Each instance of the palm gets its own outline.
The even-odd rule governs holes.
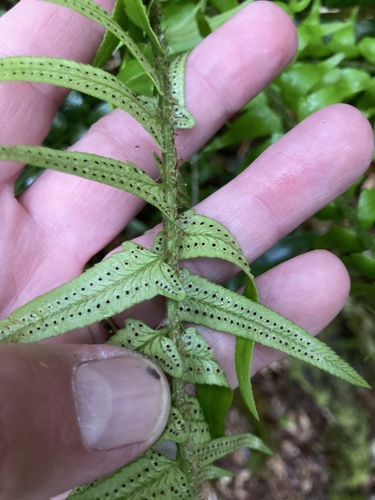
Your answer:
[[[250,262],[321,207],[348,187],[366,169],[371,153],[371,130],[357,111],[345,106],[334,106],[312,116],[272,147],[239,177],[199,205],[196,211],[220,220],[237,237]],[[88,259],[115,237],[138,212],[142,202],[131,195],[93,182],[54,172],[47,172],[16,201],[13,197],[13,184],[22,166],[9,163],[1,170],[3,236],[0,245],[2,290],[0,300],[2,316],[34,297],[66,281],[80,272]],[[295,49],[295,31],[283,12],[268,3],[258,2],[243,11],[240,18],[222,28],[200,45],[189,57],[186,83],[188,107],[198,123],[194,129],[180,132],[177,143],[180,157],[186,159],[204,144],[229,116],[260,91],[292,57]],[[346,297],[349,284],[344,268],[327,253],[313,253],[281,266],[259,280],[261,300],[315,333],[336,314]],[[57,56],[87,61],[92,57],[102,34],[96,25],[65,9],[31,0],[21,4],[1,20],[2,25],[0,43],[5,52],[11,39],[13,53]],[[18,84],[1,84],[0,89],[1,118],[6,126],[0,127],[0,144],[22,143],[35,145],[43,140],[64,91],[44,85]],[[117,110],[102,119],[75,145],[75,149],[131,161],[156,176],[152,158],[155,146],[142,128],[122,111]],[[226,279],[233,269],[202,261],[196,264],[200,272],[218,281]],[[227,370],[231,372],[229,340],[216,342],[216,350]],[[25,40],[18,19],[24,16],[33,16],[32,31]],[[271,358],[268,351],[259,351],[255,369]],[[41,47],[39,33],[49,34],[51,43]],[[322,312],[319,319],[303,312],[316,307]],[[317,281],[320,288],[320,296],[312,296],[311,291]],[[267,19],[260,34],[257,28],[258,18]],[[273,56],[266,60],[258,46]],[[149,317],[158,313],[150,309],[142,313]],[[141,240],[146,245],[151,244],[149,234]],[[238,37],[238,22],[246,26]],[[284,293],[277,294],[282,280]],[[64,31],[55,30],[60,22]],[[224,54],[216,49],[225,46]]]

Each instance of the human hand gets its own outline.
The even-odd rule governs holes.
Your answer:
[[[148,374],[143,361],[119,348],[103,345],[77,345],[101,342],[103,337],[99,326],[63,337],[62,341],[78,342],[75,346],[57,342],[52,345],[0,345],[1,396],[5,410],[1,415],[0,453],[3,459],[0,468],[0,498],[41,499],[102,475],[133,459],[151,444],[162,430],[169,411],[169,395],[165,378],[145,377],[142,385],[138,371]],[[372,131],[365,119],[353,108],[339,104],[323,110],[310,117],[270,148],[248,170],[196,207],[198,212],[217,219],[229,228],[239,241],[250,262],[299,224],[349,187],[367,168],[372,156]],[[9,162],[0,170],[2,223],[0,244],[2,289],[0,293],[1,316],[5,317],[16,307],[79,274],[87,261],[116,236],[140,210],[142,201],[124,192],[79,178],[48,171],[16,201],[13,196],[13,185],[22,167]],[[296,47],[295,29],[287,16],[273,4],[259,1],[245,8],[233,19],[209,37],[190,55],[186,72],[187,105],[196,120],[196,128],[179,132],[177,143],[181,158],[187,158],[200,148],[229,117],[273,79],[292,58]],[[317,251],[292,259],[257,279],[261,301],[314,333],[318,333],[337,313],[345,302],[349,287],[348,276],[340,261],[327,252]],[[35,0],[24,0],[0,20],[0,55],[45,55],[89,61],[95,52],[103,32],[98,26],[69,10]],[[57,107],[66,94],[62,89],[38,84],[13,83],[0,85],[0,144],[40,144],[47,133]],[[96,123],[73,149],[131,161],[152,175],[157,176],[151,153],[157,149],[138,123],[121,111],[116,110]],[[235,384],[233,364],[233,338],[206,332],[229,379]],[[116,406],[108,428],[103,400],[108,394],[105,375],[125,386],[121,395],[127,403],[128,417]],[[191,264],[197,272],[217,281],[224,281],[233,270],[231,266],[202,260]],[[253,363],[254,372],[274,360],[279,354],[257,345]],[[140,316],[158,322],[158,305],[154,302],[150,309],[139,308]],[[143,245],[150,246],[152,232],[137,240]],[[93,416],[91,442],[88,437],[91,407]],[[110,0],[98,2],[109,10],[114,2]],[[84,412],[80,427],[77,420],[77,409]],[[132,393],[135,384],[123,382],[137,379],[137,394]],[[146,423],[139,420],[143,414],[150,417]],[[89,389],[90,380],[98,392]],[[137,433],[131,426],[138,422]]]

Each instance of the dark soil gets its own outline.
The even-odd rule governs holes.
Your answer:
[[[336,442],[333,448],[327,438],[335,429],[329,409],[316,403],[312,397],[303,390],[297,382],[292,381],[287,372],[288,361],[278,364],[274,364],[253,378],[253,387],[262,424],[254,424],[240,403],[228,414],[227,433],[253,432],[260,436],[273,451],[275,455],[267,457],[241,450],[221,460],[219,465],[235,473],[235,478],[223,478],[203,487],[201,499],[218,500],[289,500],[362,499],[375,500],[375,474],[374,463],[364,472],[365,480],[355,488],[340,483],[340,478],[335,478],[335,467],[339,465],[333,454],[345,444]],[[370,413],[369,404],[374,405],[375,393],[367,391],[364,405]],[[375,425],[369,425],[368,456],[371,444],[375,442]],[[348,469],[347,475],[355,477],[356,471]],[[349,463],[348,468],[354,465]]]

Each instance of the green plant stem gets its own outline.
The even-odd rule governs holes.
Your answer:
[[[177,222],[178,218],[179,195],[178,184],[179,162],[175,144],[175,134],[171,98],[171,84],[169,78],[169,64],[166,55],[168,51],[161,28],[161,21],[160,1],[156,0],[154,4],[153,12],[155,20],[155,27],[159,32],[159,39],[163,50],[155,54],[155,65],[158,69],[161,82],[162,94],[159,98],[159,107],[163,123],[163,135],[165,150],[162,159],[162,180],[165,186],[165,192],[168,204],[173,214],[173,218],[163,217],[164,246],[164,260],[174,271],[177,276],[180,272],[179,229]],[[197,473],[191,459],[195,455],[196,443],[190,438],[187,443],[179,445],[176,458],[189,483],[194,491],[198,490]],[[166,308],[167,325],[169,336],[174,342],[179,351],[181,346],[181,339],[184,329],[179,318],[179,304],[176,300],[167,299]],[[180,410],[186,422],[191,421],[190,408],[186,403],[185,392],[186,380],[173,378],[172,383],[172,404]]]

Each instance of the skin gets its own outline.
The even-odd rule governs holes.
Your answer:
[[[96,326],[41,345],[0,345],[0,398],[4,411],[0,411],[0,498],[46,498],[109,472],[143,452],[152,441],[106,451],[89,451],[82,445],[72,402],[72,369],[86,360],[130,355],[122,349],[100,344],[104,333]],[[250,262],[326,204],[348,188],[367,168],[372,158],[373,138],[371,127],[358,110],[346,105],[333,105],[312,115],[270,148],[236,179],[199,204],[198,212],[217,219],[234,233]],[[0,313],[2,318],[24,303],[78,275],[87,261],[118,234],[141,209],[142,201],[117,189],[49,170],[17,200],[13,195],[13,185],[23,166],[4,162],[0,171],[0,216],[2,223],[0,245]],[[201,43],[189,56],[186,74],[186,105],[196,120],[195,129],[178,132],[177,144],[180,157],[187,158],[200,148],[234,112],[262,90],[293,59],[297,44],[295,29],[286,14],[273,3],[260,1],[252,4]],[[349,290],[349,279],[346,270],[336,257],[326,251],[315,251],[295,258],[271,270],[257,279],[261,301],[317,335],[344,306]],[[0,20],[0,55],[39,55],[64,57],[86,62],[91,60],[103,34],[102,29],[87,19],[64,8],[33,0],[22,1]],[[64,89],[39,84],[9,83],[0,85],[0,144],[40,144],[46,135],[57,108],[67,93]],[[157,148],[141,126],[119,109],[96,123],[72,149],[94,153],[134,162],[152,175],[157,175],[151,154]],[[233,338],[205,331],[232,384],[236,383],[233,366]],[[220,283],[234,272],[230,265],[202,259],[189,265],[194,270]],[[278,352],[257,346],[254,356],[253,373],[281,356]],[[159,320],[158,301],[153,301],[147,311],[141,309],[141,317],[152,323]],[[155,231],[151,231],[137,241],[149,247]],[[109,12],[114,4],[111,0],[98,1]],[[19,438],[26,427],[33,439]],[[53,367],[48,371],[35,368],[43,363]],[[11,493],[15,483],[19,484],[17,496]]]

